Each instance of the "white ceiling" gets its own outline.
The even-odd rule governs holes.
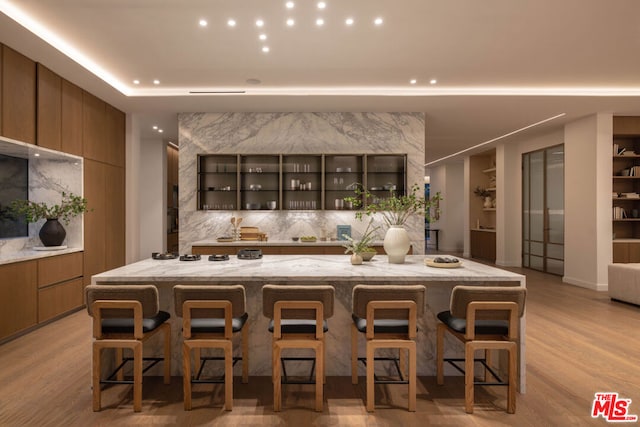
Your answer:
[[[285,9],[285,0],[0,0],[0,40],[127,112],[139,114],[145,136],[153,136],[152,124],[165,128],[164,139],[177,139],[177,112],[206,111],[423,111],[427,117],[426,161],[430,161],[564,112],[565,116],[546,124],[547,128],[591,113],[640,114],[640,1],[629,0],[326,0],[326,10],[318,11],[315,0],[295,0],[294,10]],[[77,51],[73,61],[8,17],[24,22],[32,21],[50,44],[65,42]],[[195,95],[191,91],[245,91],[240,94]],[[90,61],[102,69],[92,74],[76,62]],[[284,23],[289,16],[297,21],[292,28]],[[315,26],[317,16],[326,20],[322,28]],[[229,17],[237,20],[236,28],[227,27]],[[266,22],[261,30],[254,23],[259,17]],[[372,22],[379,15],[385,21],[378,27]],[[344,22],[348,16],[356,21],[350,28]],[[260,85],[247,83],[247,79],[260,79]],[[200,18],[209,21],[205,28],[198,24]],[[268,36],[265,42],[257,38],[262,32]],[[269,53],[261,52],[262,45],[269,45]],[[428,83],[433,77],[439,81],[435,86]]]

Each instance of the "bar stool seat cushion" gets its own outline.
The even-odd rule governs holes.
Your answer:
[[[475,333],[479,335],[507,335],[509,331],[509,322],[505,320],[475,320]],[[464,335],[466,332],[466,319],[453,316],[450,311],[444,311],[437,314],[437,318],[453,330]]]
[[[396,319],[376,319],[374,322],[374,333],[381,333],[404,334],[408,333],[408,320]],[[352,318],[356,327],[359,332],[366,333],[367,322],[365,318],[361,318],[353,314],[352,313]]]
[[[305,334],[315,334],[316,330],[316,325],[315,320],[307,319],[281,319],[281,329],[282,333]],[[269,323],[268,330],[273,333],[274,327],[274,323],[272,319]],[[328,324],[325,319],[323,322],[323,332],[328,332]]]
[[[107,318],[102,320],[101,324],[103,333],[134,333],[134,318]],[[143,326],[143,332],[146,333],[154,330],[170,318],[170,314],[163,311],[159,311],[155,316],[148,318],[144,318],[142,322]]]
[[[191,318],[191,333],[224,333],[225,325],[225,318]],[[238,317],[232,318],[232,329],[233,333],[241,331],[248,319],[248,314],[245,312],[242,316]]]

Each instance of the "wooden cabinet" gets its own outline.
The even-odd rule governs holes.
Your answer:
[[[105,110],[106,156],[104,160],[105,162],[118,167],[125,167],[125,114],[109,104],[105,104]]]
[[[44,322],[83,306],[83,286],[82,282],[83,270],[83,252],[77,252],[69,254],[40,259],[38,261],[38,323]]]
[[[59,76],[48,69],[41,64],[37,64],[37,145],[59,151],[62,151],[61,136],[62,112],[62,80]]]
[[[475,230],[471,230],[470,241],[471,257],[474,258],[495,262],[496,256],[496,237],[495,232]]]
[[[392,189],[399,194],[406,194],[406,154],[377,155],[325,154],[298,154],[290,155],[198,155],[198,210],[347,210],[353,208],[343,199],[355,196],[354,190],[359,186],[366,188],[377,198],[384,198]]]
[[[124,169],[93,160],[85,159],[84,166],[84,190],[90,211],[84,215],[85,226],[84,249],[84,268],[85,284],[89,284],[92,275],[123,265],[125,254],[125,201],[124,182],[125,176]]]
[[[1,118],[1,135],[16,140],[32,144],[36,144],[36,65],[34,61],[6,46],[2,46],[2,57],[1,106],[0,110]]]
[[[82,119],[83,151],[83,156],[87,159],[95,160],[105,162],[108,158],[106,142],[106,103],[88,92],[83,91]]]
[[[1,340],[37,324],[37,261],[28,261],[26,262],[19,262],[0,266],[0,340]]]
[[[66,80],[62,79],[61,84],[61,143],[62,151],[79,156],[83,156],[82,140],[83,124],[83,92],[81,88]]]
[[[640,117],[614,117],[613,121],[612,198],[613,262],[640,262],[640,258],[638,252],[640,248]]]

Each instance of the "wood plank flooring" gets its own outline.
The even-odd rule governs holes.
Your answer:
[[[133,413],[131,385],[112,386],[103,392],[103,411],[94,414],[91,409],[90,368],[90,320],[85,311],[80,311],[8,343],[0,346],[0,426],[126,426],[130,425],[229,426],[483,426],[534,426],[607,425],[602,418],[592,419],[590,415],[594,393],[602,391],[618,392],[621,397],[632,399],[630,413],[640,415],[640,307],[610,301],[606,294],[579,288],[561,283],[560,278],[527,270],[512,269],[526,274],[529,291],[527,305],[527,394],[517,396],[517,412],[513,416],[504,412],[506,389],[476,387],[475,414],[469,415],[464,412],[464,393],[462,377],[446,377],[444,386],[436,386],[434,377],[421,377],[418,381],[417,413],[406,412],[406,385],[376,386],[376,411],[369,415],[365,409],[365,381],[354,387],[348,377],[328,377],[325,389],[325,404],[323,413],[313,412],[313,385],[284,385],[283,412],[274,413],[270,377],[251,377],[248,384],[234,383],[234,405],[232,413],[223,411],[222,385],[199,385],[194,388],[194,410],[183,412],[181,377],[174,377],[170,386],[162,384],[161,378],[145,377],[143,389],[143,412]]]

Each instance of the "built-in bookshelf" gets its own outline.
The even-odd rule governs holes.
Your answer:
[[[497,204],[496,195],[496,155],[495,150],[491,150],[470,157],[470,188],[471,192],[469,196],[470,242],[471,257],[493,261],[496,257],[496,208]],[[484,196],[477,195],[475,190],[483,190]]]
[[[614,117],[613,125],[612,176],[612,200],[613,262],[640,262],[640,117]]]

